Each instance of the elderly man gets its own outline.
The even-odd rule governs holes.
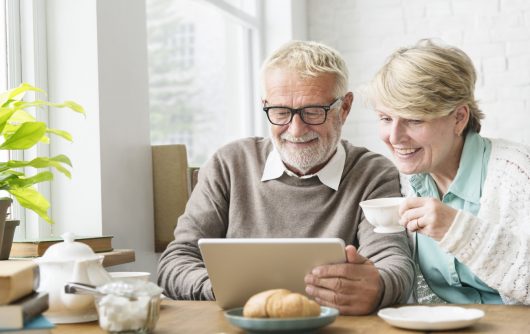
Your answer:
[[[348,78],[345,62],[336,51],[320,43],[296,41],[281,47],[265,61],[261,72],[264,88],[263,109],[270,123],[271,138],[249,138],[236,141],[219,149],[201,170],[198,183],[175,230],[175,239],[160,257],[158,282],[168,296],[178,299],[214,300],[210,282],[197,245],[199,238],[284,237],[337,237],[345,240],[347,263],[321,266],[313,269],[305,278],[306,293],[322,305],[337,307],[342,314],[368,314],[383,306],[406,301],[413,280],[413,267],[405,233],[376,234],[361,212],[359,202],[371,198],[400,196],[398,172],[386,158],[341,140],[341,129],[349,113],[353,100],[353,94],[347,90]]]

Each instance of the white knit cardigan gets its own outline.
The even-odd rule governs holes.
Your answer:
[[[489,286],[497,290],[505,303],[530,304],[530,147],[498,139],[492,139],[492,149],[480,203],[480,209],[476,217],[469,213],[459,210],[455,220],[446,234],[439,244],[442,249],[453,255],[462,263],[469,267],[471,271]]]

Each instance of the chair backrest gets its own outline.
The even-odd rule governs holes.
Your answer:
[[[188,178],[189,182],[188,189],[188,195],[190,196],[198,181],[199,169],[199,167],[188,167]]]
[[[191,188],[188,176],[189,175],[186,149],[185,145],[175,144],[171,145],[160,145],[152,146],[153,183],[154,203],[155,241],[155,252],[162,252],[174,238],[173,233],[177,223],[178,217],[184,212]]]

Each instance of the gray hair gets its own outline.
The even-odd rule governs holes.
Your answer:
[[[285,44],[268,57],[264,62],[261,69],[261,77],[263,81],[267,71],[274,68],[284,68],[296,71],[302,77],[316,77],[324,73],[330,73],[335,75],[336,79],[335,95],[338,97],[345,95],[348,91],[348,70],[345,62],[339,52],[332,48],[321,43],[313,41],[292,41]]]

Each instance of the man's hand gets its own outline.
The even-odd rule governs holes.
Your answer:
[[[419,198],[408,198],[401,204],[399,212],[401,217],[399,223],[412,232],[416,232],[421,233],[430,237],[439,242],[445,235],[451,226],[458,212],[457,210],[443,203],[439,200],[434,198]]]
[[[320,266],[313,269],[311,273],[305,276],[306,289],[306,293],[314,298],[319,304],[337,308],[342,315],[363,315],[371,313],[376,310],[382,296],[384,290],[384,286],[377,269],[372,262],[359,254],[354,246],[348,245],[345,250],[346,252],[347,263]]]

